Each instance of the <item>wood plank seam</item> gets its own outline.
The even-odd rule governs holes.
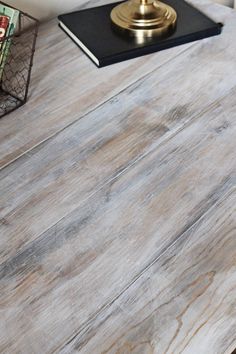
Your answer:
[[[45,117],[39,115],[31,136],[32,120],[27,121],[28,108],[15,126],[15,116],[9,125],[3,125],[3,155],[8,154],[5,163],[25,150],[30,152],[1,171],[1,205],[0,212],[2,277],[1,282],[1,320],[0,351],[15,353],[51,353],[61,349],[69,338],[81,333],[64,348],[63,353],[123,353],[128,349],[145,353],[161,347],[166,338],[172,341],[170,352],[175,352],[178,343],[182,349],[191,337],[201,345],[208,331],[216,330],[219,336],[208,339],[210,354],[222,354],[235,336],[233,329],[232,307],[235,302],[228,291],[235,282],[234,252],[235,240],[234,203],[229,201],[210,213],[166,252],[166,248],[188,229],[206,211],[235,187],[235,111],[236,105],[234,68],[235,47],[226,45],[232,41],[232,35],[218,40],[219,45],[203,43],[200,49],[187,52],[185,60],[181,57],[154,74],[153,85],[150,79],[132,87],[105,106],[48,142],[45,138],[77,118],[77,112],[85,113],[104,99],[100,93],[87,104],[87,90],[72,110],[67,104],[68,112],[74,112],[70,118],[63,117],[65,112],[57,99],[55,106],[59,108],[48,120],[49,131]],[[129,66],[124,75],[117,76],[118,82],[127,79],[116,90],[126,87],[130,80]],[[174,325],[164,333],[162,323],[169,319]],[[106,82],[109,88],[105,93],[114,96],[113,83]],[[163,254],[152,268],[146,268],[159,254]],[[29,149],[43,140],[47,142],[33,151]],[[187,353],[194,353],[192,341],[187,347]],[[234,33],[235,25],[231,22],[232,30],[226,26],[228,32]],[[82,71],[89,65],[81,60]],[[38,116],[41,99],[34,113]],[[92,317],[85,332],[80,332]],[[152,67],[156,65],[156,59],[151,58]],[[228,96],[223,103],[222,98],[227,92]],[[111,302],[121,293],[117,302]],[[23,124],[25,114],[27,129]],[[22,134],[16,130],[22,126]],[[164,285],[164,296],[160,295]],[[99,313],[110,302],[110,306]],[[206,318],[210,324],[204,325]],[[96,83],[92,89],[95,94]]]
[[[221,121],[221,125],[220,126],[216,126],[214,130],[215,130],[216,134],[218,132],[218,128],[219,130],[222,126],[222,119],[219,121]],[[227,183],[229,183],[229,179],[225,179],[227,180],[224,180],[224,188],[225,186],[226,188],[225,183],[229,186],[231,185]],[[219,190],[214,193],[217,195],[221,194],[219,192]],[[201,201],[201,206],[205,207],[204,206],[204,204],[203,206]],[[208,198],[203,199],[206,201]],[[205,120],[203,119],[202,119],[203,121]],[[204,127],[203,125],[202,129]],[[197,210],[198,212],[198,207]],[[232,118],[231,119],[232,121]],[[196,212],[195,213],[196,215]]]
[[[108,308],[125,292],[146,272],[170,249],[186,235],[190,230],[194,228],[197,223],[215,208],[219,205],[236,190],[235,185],[235,178],[226,180],[226,184],[224,184],[222,193],[220,197],[215,203],[211,204],[208,208],[203,210],[202,214],[200,215],[179,234],[175,239],[175,240],[167,245],[162,252],[161,252],[135,277],[132,282],[127,285],[121,292],[108,303],[106,304],[87,321],[81,328],[73,337],[69,339],[65,346],[71,343],[81,332],[85,331],[89,324],[93,322],[95,318],[101,314],[104,310]],[[57,352],[61,346],[60,346],[51,353]],[[220,194],[218,190],[216,194]],[[226,187],[230,187],[230,191],[228,188]],[[233,186],[232,183],[230,183],[233,182]]]
[[[152,148],[148,149],[144,154],[142,154],[136,158],[130,164],[120,171],[113,176],[106,180],[99,188],[95,190],[85,198],[81,200],[79,204],[73,209],[68,213],[63,215],[63,217],[58,220],[53,224],[49,227],[40,233],[32,242],[33,243],[38,240],[49,230],[54,227],[58,224],[64,219],[65,219],[70,215],[76,210],[79,209],[82,204],[88,201],[96,195],[100,191],[106,187],[107,185],[111,185],[115,182],[122,176],[126,174],[133,167],[137,165],[154,152],[159,150],[163,146],[168,143],[171,139],[181,133],[185,129],[190,126],[198,119],[204,114],[211,110],[227,97],[229,93],[227,93],[219,100],[213,102],[208,106],[204,108],[201,112],[198,113],[180,127],[173,131],[173,133],[168,136],[158,144]],[[30,244],[27,243],[23,249],[18,252],[16,252],[15,257],[23,252],[27,249]],[[230,90],[230,96],[236,94],[236,86]],[[1,262],[0,264],[1,268],[4,264],[7,264],[8,260]],[[231,183],[231,178],[228,182],[226,178],[227,183]]]
[[[62,353],[64,349],[74,341],[81,333],[86,332],[86,330],[94,320],[113,304],[132,286],[159,260],[171,249],[175,246],[175,244],[181,241],[187,233],[188,233],[203,219],[210,213],[215,209],[221,205],[224,201],[236,192],[236,187],[235,185],[229,190],[227,190],[225,194],[221,195],[220,199],[219,199],[212,205],[190,225],[181,234],[176,237],[174,241],[167,245],[163,251],[154,259],[135,277],[133,281],[126,286],[114,299],[103,307],[87,321],[78,332],[74,335],[62,346],[58,346],[58,348],[53,351],[52,354],[57,353]]]
[[[24,152],[14,159],[5,164],[0,167],[0,171],[9,166],[13,163],[20,158],[21,158],[28,154],[35,149],[40,148],[40,146],[49,141],[68,128],[72,126],[80,120],[85,118],[92,113],[104,105],[111,100],[115,98],[128,89],[132,86],[144,80],[150,76],[158,69],[179,57],[180,55],[185,54],[185,52],[189,50],[193,47],[199,45],[199,41],[195,42],[182,51],[176,54],[176,55],[160,65],[154,68],[154,69],[142,76],[137,80],[132,81],[131,83],[121,90],[114,95],[110,97],[96,106],[92,108],[92,109],[76,119],[61,129],[57,131],[50,136],[49,136],[44,140]]]

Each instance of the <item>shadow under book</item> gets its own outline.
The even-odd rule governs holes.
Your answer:
[[[110,14],[113,8],[120,3],[115,3],[83,10],[58,16],[59,25],[66,33],[84,52],[98,67],[101,67],[119,62],[155,52],[208,37],[220,34],[222,29],[222,23],[216,23],[191,5],[182,0],[168,0],[164,2],[176,10],[178,17],[176,29],[169,37],[160,39],[153,37],[143,43],[139,43],[128,36],[122,36],[112,29]]]

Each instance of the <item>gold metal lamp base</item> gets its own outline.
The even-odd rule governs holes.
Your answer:
[[[111,14],[111,18],[112,22],[116,29],[120,31],[135,37],[142,41],[146,38],[155,36],[160,37],[164,37],[172,33],[175,28],[177,20],[177,15],[175,10],[171,7],[157,0],[129,0],[117,6],[112,10]]]

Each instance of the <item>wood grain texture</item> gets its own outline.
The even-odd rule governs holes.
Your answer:
[[[39,33],[32,80],[30,100],[28,104],[12,114],[9,120],[7,116],[1,120],[0,141],[0,167],[6,166],[13,161],[70,124],[79,119],[118,93],[150,72],[154,72],[165,63],[170,61],[192,44],[181,46],[162,52],[98,70],[95,66],[62,31],[58,29],[56,20],[42,26]],[[230,9],[217,5],[212,6],[203,2],[200,6],[206,13],[214,13],[214,18],[218,21],[224,22],[231,13]]]
[[[0,188],[1,202],[0,218],[2,223],[0,232],[7,235],[0,240],[1,250],[1,262],[12,255],[15,251],[34,239],[75,209],[86,199],[111,180],[123,173],[137,161],[168,139],[189,122],[201,114],[225,95],[236,85],[236,77],[232,74],[236,69],[236,45],[233,40],[236,27],[236,15],[229,16],[223,36],[198,43],[162,67],[131,85],[118,95],[105,103],[95,110],[54,136],[2,171]],[[44,122],[39,114],[38,120],[42,131],[46,131],[43,127]],[[31,135],[38,133],[38,129]],[[207,88],[203,89],[207,82]]]
[[[99,70],[57,26],[56,20],[42,26],[40,29],[34,65],[35,70],[32,79],[30,103],[11,115],[11,119],[5,118],[1,120],[2,128],[0,132],[0,167],[4,167],[21,155],[27,152],[37,145],[46,140],[70,124],[79,119],[130,85],[170,60],[188,48],[189,44],[168,51],[168,55],[161,53],[157,57],[151,56],[138,59]]]
[[[202,1],[200,6],[226,24],[222,36],[212,38],[190,45],[99,70],[92,65],[60,31],[53,22],[42,26],[38,44],[40,49],[36,60],[39,70],[34,73],[31,99],[28,105],[0,121],[0,155],[2,168],[0,172],[0,352],[5,354],[74,353],[100,354],[104,352],[113,354],[182,353],[196,354],[199,343],[207,348],[208,340],[216,354],[232,349],[235,338],[233,328],[235,324],[233,287],[235,283],[234,211],[236,176],[236,61],[236,13],[232,10]],[[58,54],[62,48],[68,49],[65,58]],[[160,297],[155,297],[158,283],[162,292]],[[160,320],[154,316],[156,306],[160,312]]]
[[[4,262],[0,267],[2,317],[5,321],[5,331],[0,332],[2,350],[8,348],[13,353],[19,350],[23,353],[27,353],[30,344],[36,353],[39,347],[46,353],[56,350],[77,333],[92,319],[94,315],[113,302],[115,298],[127,288],[146,267],[158,257],[227,192],[235,185],[235,157],[236,139],[235,108],[232,104],[235,92],[228,96],[165,143],[148,155],[123,175],[113,180],[91,198],[49,230],[17,252],[15,256]],[[7,334],[10,327],[12,335]],[[34,317],[29,321],[32,312]],[[30,343],[33,334],[34,342]]]
[[[180,353],[187,354],[197,353],[206,354],[231,354],[236,345],[236,197],[236,189],[211,209],[178,239],[161,257],[156,259],[134,283],[119,297],[82,330],[80,334],[61,350],[61,354],[83,353],[122,354]]]

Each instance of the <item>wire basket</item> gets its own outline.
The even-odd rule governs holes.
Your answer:
[[[17,27],[13,35],[0,40],[0,47],[4,49],[4,42],[8,42],[8,52],[4,62],[4,66],[0,67],[0,118],[16,109],[26,103],[28,95],[29,86],[32,67],[38,29],[38,20],[25,13],[20,10]],[[0,4],[8,6],[8,5],[0,1]]]

